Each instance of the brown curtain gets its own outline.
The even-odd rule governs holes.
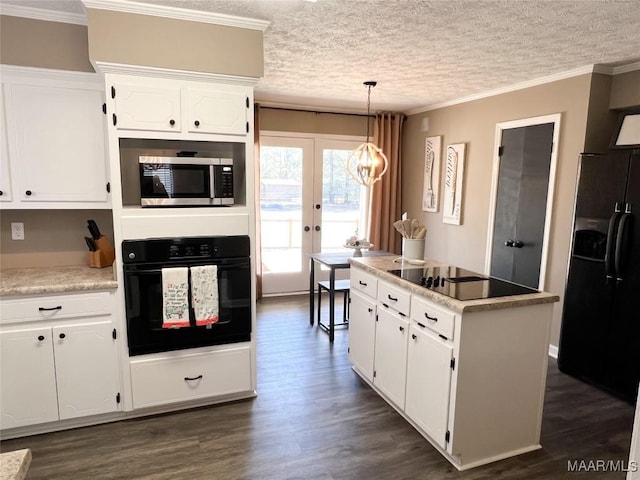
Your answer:
[[[403,124],[405,119],[404,114],[386,113],[377,113],[375,118],[373,141],[383,151],[389,162],[389,167],[382,179],[374,184],[371,196],[369,231],[369,241],[374,244],[376,250],[385,250],[392,253],[401,254],[401,237],[392,224],[401,217],[401,148]]]
[[[260,208],[260,129],[259,114],[260,106],[256,103],[254,106],[254,187],[255,209],[255,236],[254,240],[255,248],[256,287],[256,293],[257,299],[262,299],[262,273],[261,250],[261,231]]]

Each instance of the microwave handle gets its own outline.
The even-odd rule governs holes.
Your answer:
[[[209,166],[210,172],[210,189],[209,187],[210,194],[210,198],[211,200],[215,199],[215,168],[214,164]]]

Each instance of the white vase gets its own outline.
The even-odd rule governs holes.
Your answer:
[[[403,252],[403,257],[407,259],[412,259],[423,260],[424,258],[425,239],[415,239],[403,238],[402,250]]]

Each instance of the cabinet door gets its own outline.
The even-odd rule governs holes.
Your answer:
[[[53,338],[55,355],[60,419],[66,419],[111,412],[117,410],[116,396],[119,390],[117,346],[112,336],[113,327],[111,321],[57,327],[53,328]]]
[[[405,413],[444,449],[446,430],[447,432],[451,377],[451,361],[453,354],[453,348],[443,340],[412,325],[410,329],[410,336],[408,348],[406,402]]]
[[[7,136],[5,118],[5,110],[3,90],[0,87],[0,201],[12,201],[9,161],[9,157],[7,145]]]
[[[117,84],[115,88],[116,128],[121,129],[170,132],[181,132],[181,92],[179,87],[167,88],[121,84]]]
[[[13,194],[22,201],[99,202],[107,201],[106,154],[104,136],[104,116],[102,112],[102,92],[89,89],[25,85],[11,85],[11,126],[14,132],[16,161],[11,163],[18,169],[20,191]]]
[[[0,428],[4,429],[48,422],[58,420],[58,412],[51,328],[39,328],[5,332],[0,332],[0,366],[1,370],[0,383]]]
[[[374,301],[366,298],[360,294],[352,290],[349,314],[349,357],[352,363],[369,381],[373,381],[374,354],[376,321],[376,305]]]
[[[407,350],[408,322],[391,312],[378,308],[375,341],[375,361],[374,384],[392,401],[400,408],[404,410]]]
[[[189,89],[187,91],[188,132],[247,135],[247,122],[248,102],[247,97],[244,93],[236,92],[213,91],[204,89]]]

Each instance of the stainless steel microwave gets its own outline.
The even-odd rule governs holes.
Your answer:
[[[142,207],[181,206],[197,206],[234,205],[234,174],[233,159],[227,158],[166,157],[153,156],[139,156],[139,163],[141,202]]]

